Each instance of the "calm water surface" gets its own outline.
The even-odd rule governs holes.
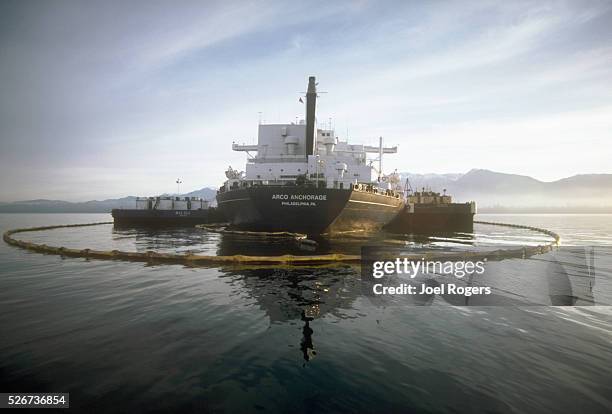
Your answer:
[[[351,267],[300,269],[191,268],[180,265],[158,265],[63,258],[28,252],[0,243],[0,391],[70,392],[71,408],[86,412],[249,412],[253,411],[334,412],[612,412],[612,308],[608,306],[560,307],[545,306],[455,307],[441,302],[438,306],[420,307],[378,303],[362,293],[358,270]],[[188,250],[210,254],[301,252],[287,243],[266,244],[248,239],[189,230],[152,232],[114,229],[108,226],[19,234],[19,238],[69,247],[180,252]],[[612,215],[479,215],[477,219],[541,226],[561,233],[563,244],[612,245]],[[399,238],[391,242],[454,249],[502,244],[542,243],[547,237],[521,230],[476,226],[474,234],[442,236],[429,239]],[[18,227],[111,220],[109,215],[43,214],[0,214],[0,231]],[[356,252],[364,241],[354,237],[322,243],[320,250]],[[596,285],[597,303],[611,303],[612,285],[603,280]],[[610,275],[611,267],[603,266],[602,275]]]

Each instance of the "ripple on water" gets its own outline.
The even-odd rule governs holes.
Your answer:
[[[32,390],[69,390],[76,409],[112,412],[120,404],[127,411],[157,410],[170,411],[307,411],[392,411],[605,412],[612,404],[610,382],[612,311],[604,306],[574,308],[541,306],[463,307],[437,301],[437,306],[413,307],[399,297],[383,303],[363,294],[357,269],[351,267],[304,269],[193,268],[177,265],[153,266],[137,263],[62,258],[23,251],[3,244],[0,248],[1,269],[0,290],[0,377],[4,389],[29,386]],[[101,249],[221,252],[242,249],[253,251],[277,251],[282,245],[254,247],[251,239],[227,239],[197,231],[182,231],[178,233],[115,232],[110,225],[94,228],[26,234],[43,242]],[[593,240],[608,240],[612,230],[609,218],[581,218],[573,229],[570,217],[483,217],[480,219],[542,226],[559,232],[564,239],[589,243]],[[494,231],[477,225],[475,235],[444,235],[439,240],[397,239],[417,247],[462,249],[490,240],[512,241],[529,234],[523,231]],[[0,215],[1,229],[73,222],[104,221],[102,217]],[[512,291],[540,283],[528,270],[528,261],[520,273],[507,270],[500,273]],[[596,295],[605,295],[612,287],[597,280]],[[610,279],[612,267],[601,261],[597,270]],[[355,251],[362,241],[346,239],[346,250]],[[305,323],[301,311],[314,319]]]

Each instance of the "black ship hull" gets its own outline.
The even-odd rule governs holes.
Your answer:
[[[167,210],[145,209],[112,209],[112,215],[116,226],[130,227],[134,226],[161,227],[177,226],[178,227],[193,226],[197,224],[204,224],[223,220],[215,208],[210,208],[203,210]]]
[[[347,189],[332,189],[301,186],[255,186],[246,188],[220,192],[217,196],[218,208],[233,227],[242,229],[260,231],[286,231],[302,233],[311,235],[352,231],[378,231],[401,211],[403,204],[402,199],[377,193]]]
[[[384,227],[387,232],[406,234],[411,233],[423,234],[434,233],[463,232],[473,233],[473,218],[475,213],[475,209],[473,203],[450,203],[448,204],[415,204],[412,212],[407,205],[388,226]]]

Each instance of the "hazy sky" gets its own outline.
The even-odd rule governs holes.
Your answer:
[[[175,178],[182,177],[184,191],[221,184],[227,165],[244,169],[245,154],[231,152],[231,141],[255,142],[259,111],[266,122],[287,122],[303,117],[304,107],[297,101],[311,74],[317,76],[322,92],[318,109],[319,122],[331,117],[340,138],[373,145],[381,134],[387,144],[399,144],[399,154],[386,157],[386,168],[419,173],[465,172],[474,167],[528,175],[547,181],[579,173],[612,173],[612,1],[529,2],[507,1],[340,2],[320,1],[239,2],[135,1],[5,1],[0,2],[0,201],[39,198],[82,200],[176,191]]]

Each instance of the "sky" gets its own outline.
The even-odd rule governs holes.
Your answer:
[[[4,1],[0,2],[0,201],[48,198],[75,201],[176,192],[176,177],[182,178],[181,192],[221,185],[228,165],[244,170],[245,154],[231,151],[232,142],[255,143],[259,118],[268,123],[286,123],[304,117],[304,106],[298,100],[311,75],[319,82],[318,122],[331,122],[341,140],[374,145],[382,135],[386,145],[399,145],[399,154],[385,157],[385,169],[419,173],[463,173],[475,168],[527,175],[547,182],[576,174],[612,172],[612,1],[399,1],[270,1],[175,1]]]

